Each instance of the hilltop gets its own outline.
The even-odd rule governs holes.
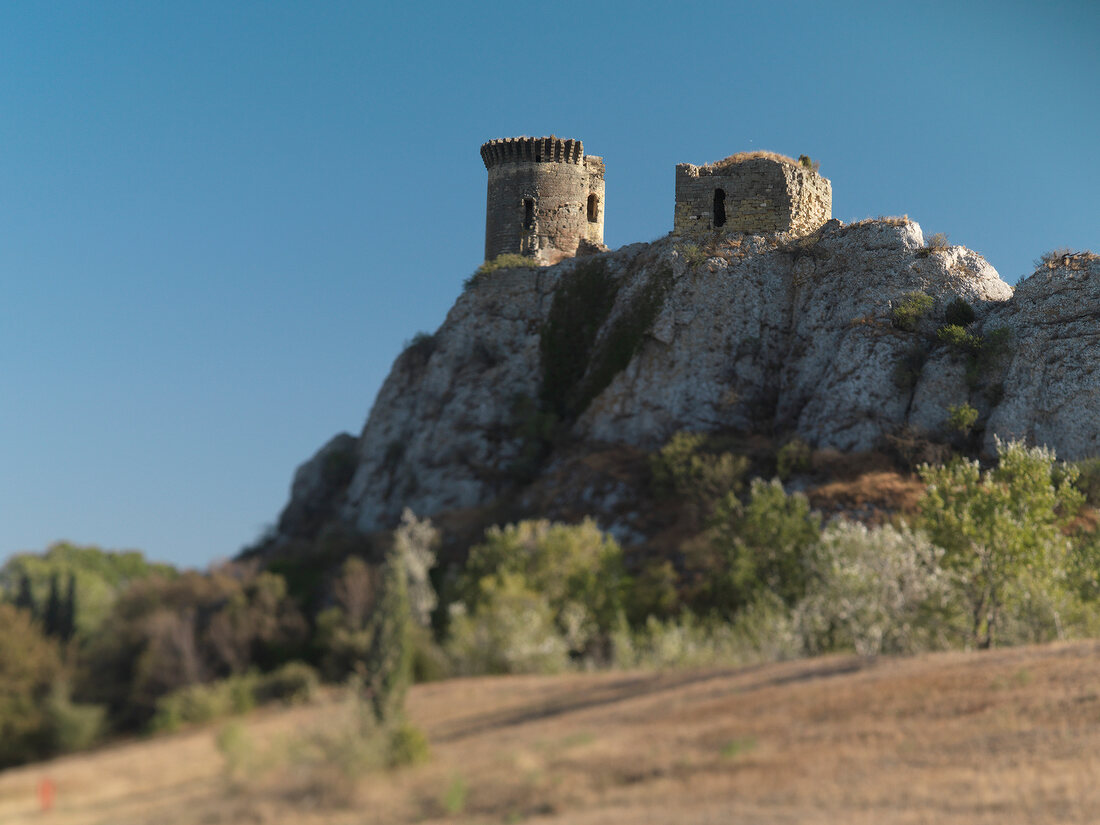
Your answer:
[[[654,522],[647,501],[646,456],[682,430],[736,438],[762,476],[776,472],[778,451],[793,441],[810,449],[817,474],[792,481],[803,488],[849,479],[838,456],[864,456],[862,470],[883,473],[900,494],[881,506],[901,507],[906,470],[922,460],[940,460],[953,449],[990,456],[999,437],[1046,445],[1068,460],[1100,454],[1100,431],[1093,419],[1100,381],[1090,365],[1100,362],[1095,320],[1100,316],[1100,259],[1090,254],[1051,256],[1014,290],[981,255],[935,236],[927,242],[918,224],[904,217],[844,224],[832,219],[807,236],[712,233],[704,238],[672,236],[538,268],[503,268],[474,275],[437,332],[417,337],[396,361],[360,434],[337,436],[300,468],[268,553],[294,540],[309,540],[333,524],[365,532],[393,527],[404,507],[473,535],[490,522],[536,515],[571,519],[590,514],[627,545],[642,545],[667,526]]]

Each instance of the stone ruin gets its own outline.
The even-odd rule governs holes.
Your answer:
[[[481,155],[488,172],[485,260],[507,253],[527,255],[544,266],[581,253],[603,249],[605,202],[604,163],[601,157],[584,155],[582,141],[552,137],[520,137],[491,140],[481,145]],[[707,165],[679,164],[676,169],[673,235],[696,236],[716,233],[770,234],[787,233],[796,236],[809,235],[831,218],[831,182],[817,173],[816,165],[768,152],[745,152]]]

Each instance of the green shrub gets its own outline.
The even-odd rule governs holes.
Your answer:
[[[667,559],[649,561],[634,575],[625,591],[625,612],[632,625],[642,624],[650,616],[662,619],[670,618],[680,612],[679,576],[673,563]]]
[[[808,500],[801,493],[787,494],[777,479],[770,482],[756,479],[751,483],[749,501],[743,504],[734,496],[728,496],[716,512],[714,524],[685,560],[695,584],[691,599],[697,611],[731,617],[767,592],[776,595],[788,606],[793,605],[804,593],[806,584],[805,553],[820,537],[820,515],[811,511]]]
[[[450,662],[445,651],[434,639],[431,629],[417,625],[411,629],[410,636],[412,650],[411,654],[412,682],[419,683],[437,681],[447,678],[451,675]]]
[[[150,731],[157,733],[172,732],[184,726],[204,723],[249,711],[256,705],[256,691],[261,677],[254,673],[249,673],[206,684],[194,684],[177,690],[157,700],[155,713],[149,724]]]
[[[924,536],[904,528],[900,530],[887,526],[871,529],[855,522],[839,521],[828,526],[808,557],[810,587],[794,611],[794,622],[805,650],[811,655],[849,649],[867,657],[881,653],[907,653],[943,647],[952,636],[951,618],[956,602],[955,579],[939,565],[943,553]]]
[[[700,515],[706,518],[717,502],[730,493],[736,493],[742,488],[744,476],[749,468],[749,459],[726,452],[711,451],[710,438],[705,434],[682,431],[673,436],[658,452],[650,456],[649,463],[654,491],[657,495],[673,495],[690,503],[698,509]]]
[[[808,155],[799,155],[798,161],[801,166],[815,172],[819,170],[820,165],[819,161],[812,160]]]
[[[532,257],[514,253],[503,253],[495,258],[487,260],[480,265],[471,276],[464,280],[463,287],[465,291],[487,280],[489,275],[499,270],[508,269],[534,269],[539,267],[539,263]]]
[[[920,475],[928,487],[921,501],[920,525],[943,551],[942,565],[958,577],[965,602],[965,614],[970,617],[970,641],[978,647],[989,647],[997,641],[1005,617],[1025,608],[1037,591],[1051,596],[1043,601],[1054,606],[1061,600],[1070,548],[1065,530],[1081,506],[1084,497],[1075,489],[1076,467],[1056,464],[1054,454],[1044,449],[997,441],[998,467],[983,472],[977,461],[956,460],[945,467],[923,467]]]
[[[427,738],[421,730],[407,721],[403,720],[394,725],[389,734],[389,745],[387,757],[387,765],[392,768],[417,765],[428,761],[430,757],[430,749]]]
[[[441,797],[441,804],[446,814],[456,816],[464,811],[469,790],[466,781],[460,776],[454,776]]]
[[[692,266],[696,266],[706,260],[709,256],[708,252],[702,247],[697,244],[691,243],[682,243],[675,248],[686,263]]]
[[[51,732],[52,748],[56,753],[69,753],[88,749],[98,741],[105,731],[106,708],[100,705],[80,704],[73,703],[70,697],[68,685],[58,681],[53,687],[46,708],[48,723]]]
[[[925,293],[917,291],[906,293],[892,310],[892,319],[895,327],[910,332],[915,331],[920,321],[932,308],[934,304],[934,299]]]
[[[945,307],[944,318],[946,323],[950,325],[955,325],[965,327],[972,323],[976,317],[974,309],[968,302],[961,298],[957,297]]]
[[[309,703],[315,696],[320,686],[320,677],[317,670],[304,662],[295,661],[286,663],[275,670],[260,677],[254,686],[254,698],[259,705],[277,701],[289,705]]]
[[[1093,506],[1100,506],[1100,457],[1092,457],[1075,463],[1078,473],[1077,487],[1084,495],[1088,503]]]
[[[774,596],[765,593],[760,599],[739,611],[732,621],[703,619],[690,612],[663,621],[652,615],[638,628],[632,629],[623,623],[613,635],[613,661],[617,668],[665,669],[722,666],[738,666],[765,661],[776,661],[798,655],[800,649],[787,608]]]
[[[569,663],[568,646],[555,621],[555,613],[545,596],[528,588],[519,574],[505,572],[478,583],[477,605],[470,611],[460,602],[452,606],[449,638],[446,647],[455,673],[461,675],[497,674],[526,672],[553,673],[566,669]]]
[[[937,339],[942,343],[959,352],[975,356],[981,352],[983,344],[982,337],[969,332],[963,327],[956,324],[947,324],[937,329]]]
[[[805,473],[809,470],[812,452],[809,446],[800,439],[796,438],[781,447],[777,454],[777,474],[781,480],[786,480],[793,475]]]
[[[979,417],[979,411],[965,402],[961,405],[952,405],[947,408],[948,415],[947,419],[948,425],[951,429],[960,433],[965,436],[969,434]]]
[[[0,768],[47,756],[52,745],[47,701],[54,684],[61,676],[61,662],[57,644],[43,635],[39,627],[26,612],[0,602]]]
[[[595,655],[623,609],[624,574],[621,549],[612,537],[601,532],[591,519],[576,525],[555,524],[543,519],[487,529],[483,543],[471,549],[459,587],[470,618],[479,623],[484,621],[487,609],[497,614],[504,610],[503,601],[510,601],[529,615],[533,630],[540,627],[544,612],[537,599],[543,599],[552,625],[574,656]],[[554,644],[545,648],[554,655]]]
[[[502,269],[519,268],[535,269],[539,267],[538,262],[532,257],[514,253],[503,253],[492,259],[486,261],[476,269],[476,275],[486,275]]]

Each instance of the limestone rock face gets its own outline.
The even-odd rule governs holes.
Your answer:
[[[649,338],[630,364],[589,407],[577,424],[578,433],[589,439],[656,447],[677,430],[768,429],[795,433],[813,445],[848,450],[871,449],[884,435],[909,421],[910,394],[899,390],[895,372],[905,350],[913,346],[913,335],[895,328],[891,310],[908,293],[920,291],[934,298],[938,309],[957,296],[980,307],[1010,299],[1013,291],[979,255],[956,247],[941,254],[922,254],[924,241],[918,224],[874,222],[844,227],[832,220],[815,244],[778,246],[761,238],[744,239],[695,267],[687,264],[674,239],[653,244],[664,248],[657,261],[670,259],[676,280]],[[942,392],[925,401],[925,407],[942,401]]]
[[[531,447],[533,421],[558,413],[556,445],[567,443],[572,464],[551,453],[541,465],[543,474],[578,465],[576,457],[616,444],[643,452],[656,448],[678,430],[735,430],[799,437],[814,446],[856,451],[873,448],[899,430],[944,434],[948,407],[968,402],[978,409],[990,444],[995,434],[1046,443],[1067,459],[1100,452],[1100,429],[1094,419],[1100,384],[1093,370],[1100,365],[1100,269],[1094,259],[1031,277],[1015,293],[980,255],[963,248],[928,249],[918,225],[902,218],[843,225],[833,219],[811,237],[725,235],[706,239],[669,237],[534,270],[503,270],[477,278],[465,289],[436,335],[412,343],[396,361],[359,438],[352,442],[355,470],[344,487],[307,482],[318,475],[319,457],[300,471],[288,511],[300,511],[307,498],[312,512],[334,512],[342,522],[367,530],[393,527],[406,506],[420,516],[487,504],[501,493],[529,480],[515,470]],[[972,305],[977,317],[968,329],[976,336],[1006,326],[1012,342],[996,366],[979,365],[936,339],[947,306],[958,297]],[[899,328],[893,310],[917,291],[932,299],[932,307],[909,329]],[[558,329],[558,354],[566,363],[548,363],[546,330]],[[591,300],[577,297],[592,277],[599,280]],[[553,381],[561,382],[570,404],[558,405]],[[600,495],[621,497],[614,484]]]
[[[433,338],[411,344],[399,357],[383,385],[360,438],[357,469],[349,487],[342,511],[344,519],[366,530],[394,523],[406,505],[419,515],[480,504],[497,492],[493,477],[502,476],[516,450],[508,436],[513,397],[536,394],[539,380],[539,331],[550,302],[557,273],[548,269],[499,271],[462,294]]]
[[[357,439],[350,434],[342,433],[331,439],[309,460],[298,468],[293,479],[290,501],[280,516],[277,529],[279,535],[288,538],[308,538],[313,536],[328,522],[339,515],[339,507],[349,482],[357,466]]]
[[[1073,460],[1100,454],[1100,258],[1092,255],[1067,256],[1054,268],[1043,268],[1019,283],[1012,300],[996,310],[985,320],[984,329],[1009,328],[1011,358],[1004,376],[1003,399],[989,417],[986,448],[993,448],[993,439],[1024,439],[1031,443],[1053,447],[1062,459]]]

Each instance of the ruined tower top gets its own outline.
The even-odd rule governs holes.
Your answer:
[[[674,232],[678,235],[697,235],[716,231],[761,234],[786,232],[795,235],[805,235],[813,232],[831,218],[831,182],[817,172],[816,165],[808,158],[797,160],[770,152],[755,151],[736,154],[717,162],[701,166],[684,163],[676,166]]]
[[[507,252],[534,257],[539,264],[552,264],[585,250],[602,248],[604,219],[604,166],[602,158],[584,155],[582,141],[551,136],[506,138],[487,141],[481,147],[481,156],[488,172],[485,257],[489,260]]]

